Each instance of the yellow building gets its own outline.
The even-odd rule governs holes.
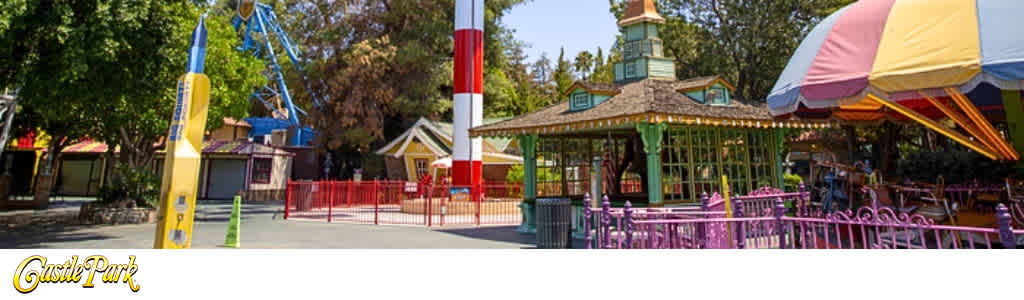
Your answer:
[[[236,120],[232,118],[223,118],[223,126],[210,132],[207,138],[208,140],[219,141],[231,141],[244,140],[248,138],[252,127],[249,123],[243,120]]]
[[[431,167],[431,163],[440,159],[451,157],[453,140],[452,136],[453,128],[451,123],[432,121],[422,118],[404,132],[375,153],[385,156],[388,179],[393,180],[401,180],[418,181],[425,174],[435,174],[435,169]],[[485,138],[483,143],[483,178],[485,182],[505,182],[506,175],[510,167],[522,163],[517,142],[510,138]],[[503,119],[484,119],[485,124],[501,121]],[[437,170],[437,174],[447,174],[446,170]]]

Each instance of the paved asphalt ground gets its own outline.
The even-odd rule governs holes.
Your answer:
[[[281,204],[243,204],[241,226],[241,248],[274,249],[337,249],[341,248],[442,249],[463,249],[534,248],[535,236],[516,233],[515,226],[489,227],[455,227],[431,228],[408,226],[384,226],[306,221],[283,220]],[[140,225],[98,226],[38,226],[13,230],[0,227],[0,248],[127,249],[138,248],[147,249],[152,247],[155,231],[155,224]],[[216,248],[224,242],[231,206],[230,202],[203,203],[197,208],[196,223],[194,229],[193,248]]]

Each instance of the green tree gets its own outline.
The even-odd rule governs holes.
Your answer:
[[[491,96],[485,95],[486,102],[485,115],[489,117],[510,117],[528,113],[550,104],[554,98],[549,78],[550,70],[550,62],[544,54],[537,62],[532,63],[528,62],[524,50],[526,44],[514,37],[513,32],[508,30],[501,39],[507,60],[506,64],[499,70],[485,79],[487,84],[487,90],[497,95]]]
[[[367,158],[378,158],[371,152],[389,138],[398,135],[419,118],[450,119],[452,100],[452,71],[454,0],[405,1],[391,0],[348,0],[342,1],[316,0],[312,1],[290,1],[284,10],[290,15],[283,18],[296,43],[302,44],[304,58],[310,61],[306,74],[314,81],[323,80],[327,85],[313,88],[328,100],[319,110],[310,112],[313,127],[321,133],[314,142],[321,150],[335,153],[339,173],[331,176],[347,176]],[[522,0],[486,0],[485,23],[485,98],[487,102],[515,103],[517,96],[511,93],[516,90],[506,51],[505,30],[499,20],[507,11]],[[383,170],[366,170],[366,177],[381,176]]]
[[[552,74],[553,81],[555,82],[557,89],[556,94],[559,95],[564,92],[574,83],[575,79],[570,71],[571,65],[569,61],[565,59],[564,46],[560,51],[559,57],[556,62],[556,66]]]
[[[594,70],[590,76],[589,81],[601,83],[614,83],[614,64],[621,61],[621,55],[613,48],[611,52],[608,56],[604,56],[602,48],[599,47],[598,50]]]
[[[588,51],[584,50],[579,53],[576,57],[573,65],[574,69],[581,74],[582,80],[587,80],[589,73],[593,69],[594,65],[594,59],[593,55]]]
[[[536,103],[535,109],[526,112],[531,112],[535,110],[552,104],[558,101],[558,97],[557,86],[553,78],[554,72],[551,67],[552,63],[546,53],[542,53],[540,58],[529,66],[530,89],[532,98]]]
[[[39,128],[51,137],[36,183],[35,200],[43,209],[48,202],[56,156],[64,147],[85,135],[92,125],[88,121],[92,116],[84,108],[92,103],[106,100],[106,95],[117,90],[118,81],[110,81],[112,74],[97,72],[98,67],[113,58],[111,48],[117,47],[116,42],[104,38],[104,34],[121,30],[118,22],[131,17],[119,14],[126,7],[141,4],[134,1],[124,1],[112,4],[107,1],[44,1],[12,0],[0,3],[0,47],[4,53],[0,54],[0,89],[12,88],[17,90],[23,111],[31,111],[36,115]]]
[[[124,41],[126,46],[118,50],[117,60],[105,66],[111,71],[126,75],[124,90],[112,95],[109,102],[90,105],[98,117],[93,135],[121,151],[117,156],[118,171],[110,181],[116,186],[125,186],[128,199],[141,200],[146,191],[136,187],[147,185],[142,181],[132,181],[133,178],[146,178],[157,149],[163,146],[163,139],[167,133],[175,102],[175,81],[184,73],[187,62],[191,32],[205,8],[186,2],[152,5],[147,18],[139,18],[138,31],[125,31],[115,38]],[[211,87],[206,128],[210,130],[222,127],[224,117],[239,119],[247,116],[250,106],[249,95],[267,82],[261,72],[265,67],[262,61],[250,54],[235,50],[239,41],[229,21],[234,11],[216,11],[207,17],[205,24],[208,34],[204,73],[210,78]],[[154,51],[148,54],[130,50],[145,44]]]
[[[40,128],[52,137],[47,154],[60,153],[63,147],[81,137],[90,137],[106,142],[111,150],[119,149],[114,185],[125,184],[117,178],[141,178],[138,170],[147,170],[157,148],[153,145],[167,133],[175,97],[174,88],[177,77],[184,73],[187,59],[189,37],[202,9],[191,1],[121,0],[81,0],[77,1],[25,1],[5,2],[1,10],[5,12],[0,41],[4,49],[18,49],[2,62],[4,71],[0,85],[18,87],[22,103],[40,116]],[[205,72],[212,80],[209,129],[219,127],[223,116],[243,117],[248,108],[247,95],[265,81],[260,74],[263,67],[259,60],[233,50],[238,41],[226,15],[211,14],[207,24],[209,35]],[[54,156],[48,154],[37,186],[37,201],[47,199]],[[137,189],[128,188],[125,198],[141,200]]]
[[[810,28],[830,13],[854,1],[850,0],[821,0],[815,1],[793,0],[759,1],[729,0],[658,0],[654,2],[667,21],[660,29],[666,55],[675,59],[677,76],[681,78],[720,74],[736,85],[738,94],[749,99],[764,99],[794,51]],[[612,13],[620,18],[628,0],[610,0]]]

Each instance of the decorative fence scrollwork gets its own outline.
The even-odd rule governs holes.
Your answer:
[[[759,189],[750,195],[734,198],[732,218],[722,212],[724,199],[719,195],[702,195],[701,208],[633,208],[629,202],[623,209],[612,209],[606,197],[602,203],[600,224],[586,232],[587,246],[591,246],[591,233],[601,234],[601,248],[686,249],[798,248],[803,249],[906,249],[1017,248],[1016,240],[1024,231],[1012,229],[1010,210],[1001,204],[997,210],[998,228],[987,228],[937,225],[931,219],[915,214],[898,213],[888,208],[862,207],[855,211],[834,212],[820,217],[811,217],[801,214],[799,204],[787,209],[787,201],[778,190]],[[750,202],[769,202],[767,213],[764,209],[750,210]],[[797,194],[788,199],[796,204],[801,194]],[[590,219],[593,214],[588,207],[584,213]]]

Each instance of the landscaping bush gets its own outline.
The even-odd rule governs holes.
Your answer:
[[[784,190],[787,192],[797,192],[799,189],[799,184],[803,181],[802,177],[796,174],[786,173],[784,176]]]
[[[506,182],[512,184],[520,184],[524,183],[524,167],[520,163],[515,165],[511,166],[506,176]],[[550,171],[549,169],[545,169],[537,168],[537,182],[546,182],[561,181],[561,175]]]
[[[148,168],[130,168],[122,166],[118,166],[120,169],[119,176],[110,183],[100,188],[97,195],[97,202],[110,206],[137,207],[146,207],[155,208],[159,205],[160,181],[160,177]]]

